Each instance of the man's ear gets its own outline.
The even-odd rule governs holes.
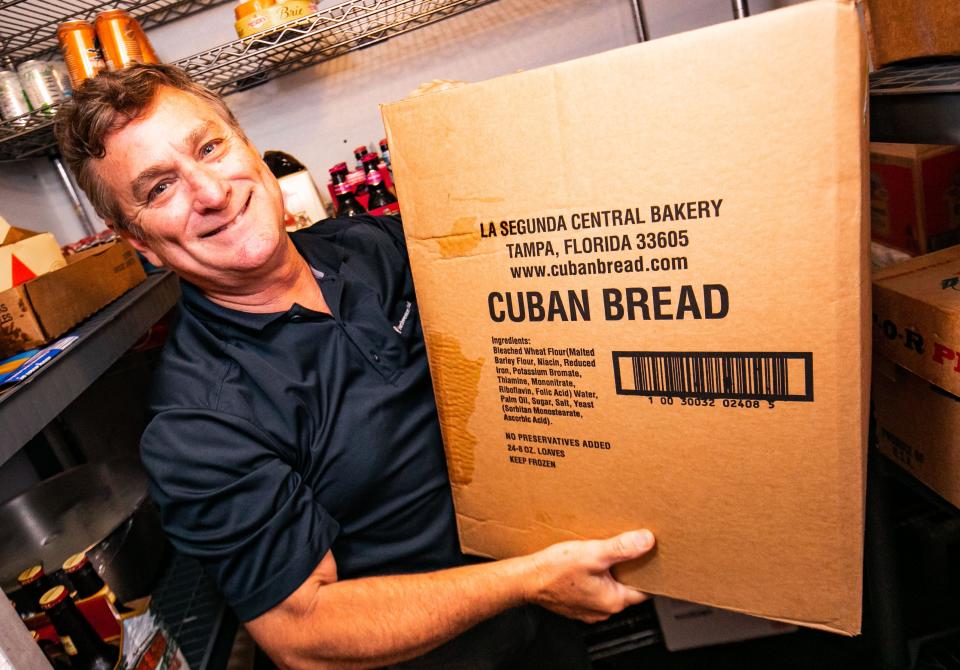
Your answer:
[[[164,264],[160,259],[152,250],[149,245],[124,227],[120,227],[111,221],[106,221],[107,225],[123,239],[129,243],[134,249],[140,253],[153,265],[161,268]]]

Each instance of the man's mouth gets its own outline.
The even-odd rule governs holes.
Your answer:
[[[202,234],[199,237],[203,239],[209,238],[215,236],[228,228],[235,223],[237,219],[245,213],[252,197],[252,193],[251,193],[241,209],[232,219],[223,225],[217,228]]]

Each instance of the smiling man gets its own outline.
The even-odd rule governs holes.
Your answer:
[[[157,370],[151,420],[141,441],[141,452],[166,531],[177,549],[199,559],[257,642],[283,668],[385,666],[455,668],[590,667],[574,627],[551,612],[586,621],[598,621],[646,597],[612,578],[611,565],[647,554],[655,542],[650,531],[631,531],[606,540],[565,542],[523,557],[480,563],[459,553],[449,486],[416,302],[399,222],[391,218],[333,219],[287,236],[280,187],[221,99],[169,65],[137,65],[87,81],[61,110],[55,126],[62,153],[100,215],[154,264],[172,269],[184,280],[178,319]]]

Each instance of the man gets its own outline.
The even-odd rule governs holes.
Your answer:
[[[366,667],[399,663],[422,656],[419,667],[494,667],[527,664],[531,645],[551,630],[539,605],[567,617],[596,622],[646,597],[612,579],[611,565],[645,555],[654,544],[650,531],[629,532],[605,541],[566,542],[520,558],[471,564],[458,551],[451,499],[416,304],[399,222],[371,217],[328,221],[291,236],[285,234],[283,200],[277,183],[221,98],[194,84],[173,66],[136,66],[87,81],[61,111],[56,130],[63,154],[99,213],[152,263],[172,269],[184,280],[179,319],[158,370],[152,418],[140,447],[166,530],[176,548],[201,560],[257,643],[282,667]],[[549,665],[571,664],[581,652],[561,651]]]

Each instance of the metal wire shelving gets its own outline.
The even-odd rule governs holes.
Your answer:
[[[109,9],[123,9],[134,15],[145,29],[188,15],[226,1],[220,0],[0,0],[0,63],[11,62],[15,65],[25,60],[46,56],[57,49],[56,31],[60,23],[71,20],[85,20],[92,21],[99,12]]]
[[[283,74],[331,59],[346,53],[364,48],[488,3],[494,0],[349,0],[292,23],[204,51],[175,62],[195,80],[224,95],[251,88]],[[10,161],[43,155],[55,145],[52,129],[51,109],[0,122],[0,161]],[[205,0],[212,4],[223,0]]]

